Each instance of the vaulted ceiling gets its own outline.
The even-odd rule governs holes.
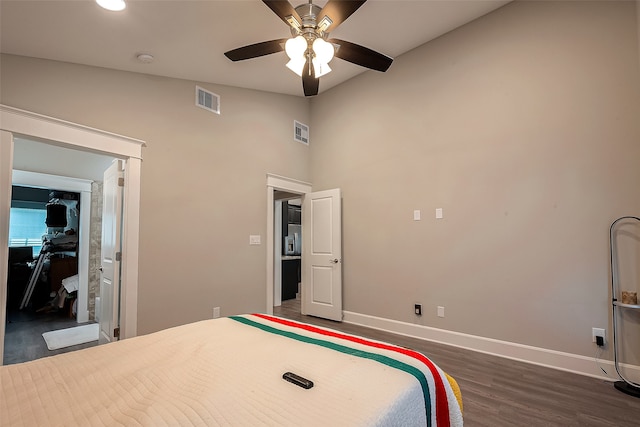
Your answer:
[[[224,52],[242,46],[267,40],[291,37],[287,25],[259,0],[199,1],[127,0],[127,8],[120,12],[109,12],[99,7],[94,0],[76,0],[66,1],[0,0],[0,52],[5,53],[213,83],[299,96],[303,96],[300,78],[284,66],[287,61],[285,52],[234,63],[225,57]],[[390,56],[396,57],[441,35],[492,11],[509,2],[504,0],[369,0],[330,35],[362,45]],[[320,79],[320,93],[364,72],[375,72],[336,58],[330,63],[333,71]],[[153,63],[143,63],[136,59],[141,52],[154,56]],[[314,2],[322,7],[327,0],[321,0]],[[303,2],[292,1],[293,7]]]

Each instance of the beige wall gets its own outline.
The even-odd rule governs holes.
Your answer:
[[[343,188],[344,253],[344,309],[349,311],[593,357],[591,327],[610,328],[608,226],[622,214],[640,214],[640,82],[635,2],[515,2],[396,59],[387,74],[369,72],[327,92],[312,101],[312,180],[315,189]],[[413,315],[413,303],[422,302],[425,313],[420,319]],[[422,221],[412,221],[414,209],[422,209]],[[444,219],[435,220],[434,209],[443,207]],[[436,306],[445,306],[445,318],[436,317]]]
[[[608,226],[617,216],[640,213],[637,185],[640,180],[640,84],[636,14],[634,2],[516,2],[400,57],[386,74],[368,72],[311,100],[285,96],[207,84],[203,86],[223,96],[221,117],[193,107],[193,82],[10,56],[1,57],[1,103],[146,140],[142,176],[139,333],[210,317],[212,306],[221,306],[223,315],[265,309],[265,246],[248,246],[248,234],[266,235],[266,172],[313,182],[315,189],[338,187],[343,189],[345,310],[530,345],[592,356],[591,327],[610,327],[609,310]],[[312,125],[312,151],[290,139],[293,118]],[[415,301],[425,305],[421,319],[411,314]],[[434,208],[444,208],[444,220],[434,220]],[[413,209],[422,209],[422,221],[413,222]],[[445,318],[435,317],[437,305],[445,306]]]
[[[265,310],[266,301],[266,246],[249,246],[249,234],[260,234],[266,241],[266,173],[273,173],[303,180],[309,180],[309,148],[293,141],[293,119],[310,122],[308,101],[302,98],[208,84],[200,84],[221,96],[221,115],[216,115],[194,106],[195,82],[12,56],[2,56],[0,72],[1,103],[147,141],[142,168],[138,333],[145,333],[188,322],[212,317],[213,306],[220,306],[222,315]]]

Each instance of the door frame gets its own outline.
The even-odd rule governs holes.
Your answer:
[[[266,282],[266,293],[267,295],[266,314],[273,315],[274,297],[275,265],[275,254],[274,250],[275,246],[275,204],[274,191],[279,190],[303,196],[308,193],[312,192],[312,185],[306,182],[268,173],[267,176],[267,227],[266,246],[267,251],[266,269],[267,273]]]
[[[120,302],[121,306],[121,339],[137,336],[138,263],[140,211],[140,188],[142,148],[146,145],[144,141],[104,131],[5,105],[0,104],[0,130],[2,134],[0,152],[13,154],[13,134],[49,144],[77,150],[95,152],[125,160],[125,177],[122,245],[123,249]],[[0,221],[0,263],[0,283],[7,283],[8,238],[8,221]],[[0,286],[0,361],[3,357],[6,314],[6,286]],[[9,161],[9,171],[1,171],[0,182],[0,193],[11,195],[12,156]],[[8,206],[0,202],[0,217],[9,218]]]

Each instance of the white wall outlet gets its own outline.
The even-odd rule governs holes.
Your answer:
[[[213,318],[215,319],[220,317],[220,307],[214,307],[213,310]]]
[[[440,317],[444,318],[445,316],[444,310],[445,310],[444,306],[438,306],[437,309],[437,316]]]
[[[437,219],[442,219],[443,217],[443,209],[441,208],[436,208],[435,213],[436,220]]]
[[[414,221],[420,221],[421,219],[421,211],[419,210],[414,210],[413,213],[413,217]]]
[[[250,239],[249,244],[252,245],[260,245],[261,243],[261,236],[259,235],[250,235]]]
[[[606,333],[605,329],[601,328],[592,328],[592,342],[594,343],[596,342],[596,338],[597,336],[601,336],[606,343]]]

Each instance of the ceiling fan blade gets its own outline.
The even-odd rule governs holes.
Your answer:
[[[321,23],[323,18],[327,16],[334,22],[323,30],[326,33],[332,31],[350,16],[361,6],[367,1],[365,0],[358,1],[352,0],[329,0],[322,9],[316,21],[317,23]]]
[[[310,60],[305,63],[303,70],[302,77],[303,88],[305,96],[314,96],[318,94],[319,86],[319,79],[315,77],[313,64]]]
[[[337,57],[352,63],[374,70],[384,72],[389,68],[393,61],[393,58],[372,50],[363,46],[339,39],[331,39],[327,42],[339,45],[340,47],[336,50],[335,55]]]
[[[265,4],[288,25],[291,25],[287,19],[288,16],[293,16],[301,25],[302,20],[297,12],[290,3],[286,0],[263,0],[264,5]]]
[[[226,57],[233,61],[237,61],[249,59],[284,51],[284,45],[287,39],[278,39],[258,43],[241,47],[224,53]]]

